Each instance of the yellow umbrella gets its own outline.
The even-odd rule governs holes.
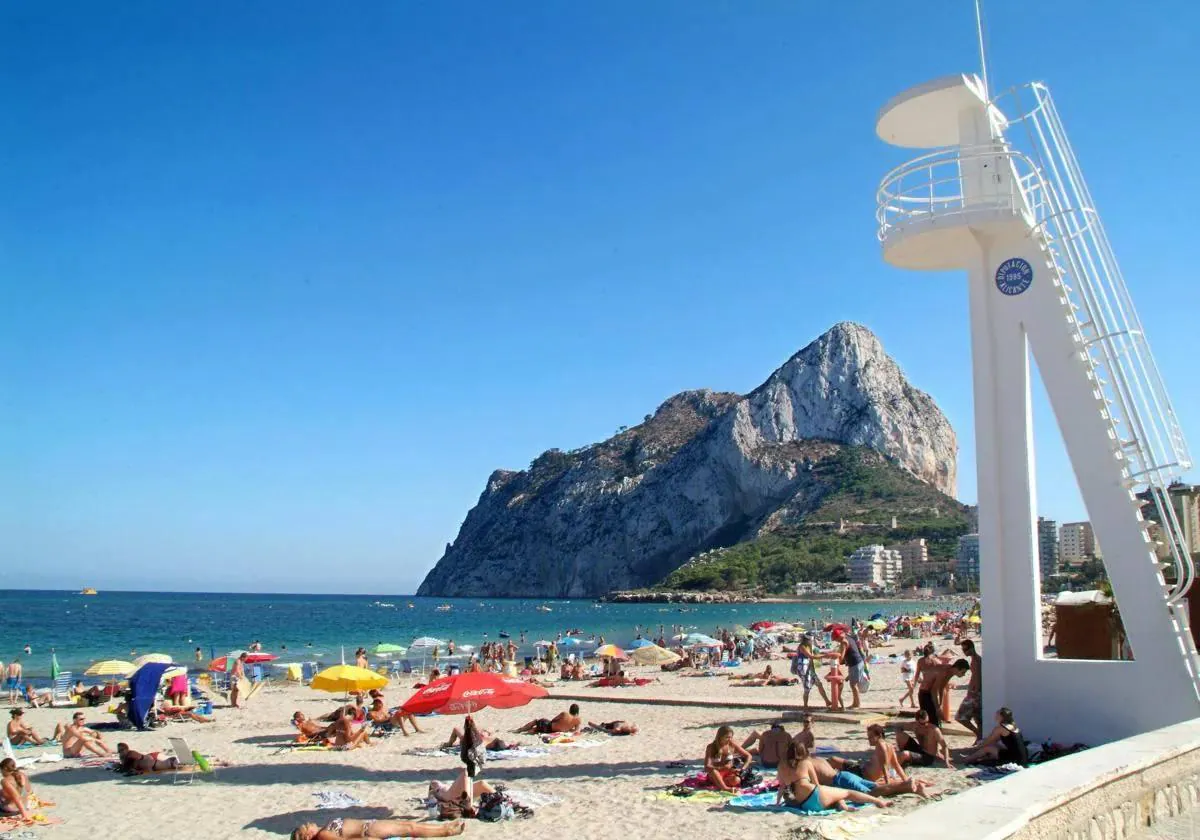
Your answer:
[[[159,653],[152,653],[141,656],[134,660],[134,665],[139,668],[146,664],[152,663],[169,664],[173,662],[173,657],[167,654]]]
[[[93,663],[84,673],[87,676],[111,676],[126,677],[133,673],[138,667],[134,664],[126,661],[116,660],[106,660]]]
[[[968,623],[975,624],[980,624],[981,620],[980,616],[976,615],[971,615],[966,619]]]
[[[627,655],[624,650],[613,644],[606,644],[596,649],[594,655],[598,657],[606,657],[620,659],[626,659]]]
[[[336,693],[358,692],[383,688],[388,685],[388,679],[380,674],[355,666],[343,664],[331,667],[314,676],[310,684],[313,689]]]
[[[923,615],[912,620],[916,623],[928,623],[933,622],[936,620],[933,616],[927,615]]]
[[[656,645],[650,645],[634,650],[630,657],[633,662],[644,665],[659,665],[673,663],[682,658],[673,652]]]

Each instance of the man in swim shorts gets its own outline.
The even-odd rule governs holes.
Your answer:
[[[965,675],[969,669],[969,663],[964,659],[960,659],[952,664],[932,664],[921,668],[921,681],[918,697],[919,706],[926,714],[932,725],[940,726],[942,722],[941,711],[943,697],[948,688],[952,677]]]
[[[947,768],[953,768],[948,746],[939,728],[932,724],[929,715],[923,710],[919,710],[912,728],[912,734],[904,731],[897,732],[896,744],[897,750],[896,757],[900,764],[911,764],[930,768],[938,759],[943,760]]]
[[[582,722],[579,716],[580,710],[579,705],[573,703],[566,712],[559,713],[552,719],[536,719],[527,723],[516,730],[516,734],[577,734],[582,727]]]

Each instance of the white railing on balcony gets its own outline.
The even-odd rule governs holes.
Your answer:
[[[1111,246],[1047,87],[1039,82],[1008,91],[988,105],[996,124],[992,144],[941,149],[903,164],[885,175],[877,194],[878,237],[884,244],[907,228],[936,219],[940,227],[986,212],[1006,212],[1021,216],[1044,245],[1075,315],[1077,331],[1107,406],[1113,434],[1125,463],[1130,488],[1147,487],[1155,505],[1176,574],[1168,596],[1173,604],[1183,597],[1195,576],[1189,548],[1169,498],[1169,486],[1192,465],[1182,431]],[[996,181],[978,196],[964,197],[964,178],[977,177],[986,163]],[[1005,175],[1010,176],[1011,185],[1005,189]],[[1005,109],[1020,116],[1004,117]]]

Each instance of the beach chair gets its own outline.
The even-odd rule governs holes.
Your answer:
[[[303,684],[310,684],[317,671],[317,664],[313,662],[302,663],[301,674],[301,680]]]
[[[179,783],[182,776],[187,779],[186,784],[190,784],[197,773],[206,773],[215,774],[215,770],[209,766],[206,770],[197,759],[198,754],[193,751],[185,739],[180,737],[172,737],[168,739],[173,755],[178,763],[173,778],[173,784]]]
[[[54,679],[51,706],[70,706],[77,705],[76,701],[72,692],[72,673],[63,671]]]
[[[401,673],[405,675],[410,675],[414,673],[413,666],[411,660],[406,659],[401,661]]]

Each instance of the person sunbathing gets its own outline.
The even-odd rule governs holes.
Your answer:
[[[766,731],[760,732],[756,730],[751,733],[742,744],[743,749],[748,750],[752,755],[757,754],[763,766],[768,769],[776,769],[785,754],[787,744],[791,741],[792,737],[784,727],[782,721],[774,721]]]
[[[440,807],[444,805],[455,806],[464,809],[464,813],[469,812],[473,817],[474,813],[473,802],[484,794],[495,792],[494,788],[486,782],[480,781],[471,781],[468,776],[466,768],[462,768],[454,782],[448,785],[436,780],[430,782],[428,790],[429,798],[435,800]]]
[[[26,774],[17,767],[15,760],[6,757],[0,763],[0,814],[17,817],[29,823],[33,818],[28,805],[28,797],[31,790]]]
[[[54,738],[61,741],[63,757],[73,758],[82,757],[84,749],[98,756],[110,755],[112,751],[99,733],[85,726],[85,715],[81,712],[76,712],[69,724],[59,724],[54,733]]]
[[[979,744],[977,749],[964,757],[963,761],[968,764],[983,763],[1005,764],[1012,763],[1027,767],[1029,760],[1028,749],[1020,729],[1016,724],[1012,711],[1007,707],[1001,707],[995,714],[996,726],[988,736]]]
[[[806,747],[793,742],[788,745],[786,758],[780,765],[778,774],[779,788],[776,802],[810,813],[815,813],[828,810],[848,810],[848,803],[871,804],[884,809],[892,804],[870,794],[854,790],[822,785]]]
[[[927,789],[929,783],[908,775],[900,764],[893,746],[887,742],[883,727],[874,723],[867,730],[868,740],[873,752],[866,762],[854,762],[838,757],[827,759],[810,755],[809,759],[822,784],[868,793],[878,796],[892,796],[910,792],[924,798],[928,797]]]
[[[117,753],[119,757],[119,770],[128,775],[137,775],[178,769],[178,762],[175,757],[161,758],[158,752],[143,754],[129,748],[127,744],[122,742],[117,744]]]
[[[462,835],[466,825],[460,820],[444,823],[430,823],[383,819],[362,820],[349,818],[334,818],[322,828],[313,823],[302,824],[291,833],[291,840],[341,840],[363,838],[390,838],[394,837],[411,838],[444,837]]]
[[[749,678],[735,683],[733,687],[768,687],[789,686],[799,684],[799,678],[793,678],[773,676],[765,679],[759,678]]]
[[[941,758],[947,768],[953,769],[949,749],[940,729],[932,723],[929,715],[922,709],[917,712],[911,734],[904,731],[898,731],[896,736],[897,758],[901,764],[912,764],[925,767],[931,766]]]
[[[772,665],[768,664],[762,672],[755,674],[754,673],[746,674],[729,675],[727,679],[734,680],[769,680],[773,675]]]
[[[601,731],[613,736],[625,736],[637,734],[638,730],[637,725],[626,721],[615,721],[597,724],[589,722],[585,728],[590,730]]]
[[[348,749],[353,749],[360,746],[370,745],[370,733],[367,727],[355,725],[352,714],[343,712],[332,724],[330,728],[330,736],[333,746]]]
[[[332,727],[322,725],[316,721],[306,718],[302,712],[296,711],[292,718],[292,723],[300,732],[305,739],[311,740],[331,737],[330,728]]]
[[[11,719],[7,726],[7,736],[12,745],[32,744],[40,746],[46,743],[45,739],[40,738],[32,727],[23,720],[24,711],[18,707],[10,710]]]
[[[552,719],[535,719],[515,730],[517,734],[542,734],[571,733],[576,734],[580,731],[582,724],[579,714],[580,710],[578,704],[573,703],[566,712],[559,713]]]
[[[164,703],[157,708],[159,713],[165,720],[172,721],[176,721],[187,719],[203,723],[209,723],[214,721],[213,716],[206,716],[193,712],[190,708],[168,705]]]
[[[30,682],[26,682],[23,696],[25,701],[32,707],[36,708],[44,706],[51,706],[53,702],[53,691],[49,689],[35,690]]]
[[[517,749],[523,746],[518,742],[507,742],[486,730],[480,730],[479,735],[483,742],[486,750],[493,751],[500,751]],[[463,739],[463,731],[456,726],[452,730],[448,740],[441,745],[442,750],[453,747]]]
[[[105,695],[103,689],[95,685],[86,689],[82,681],[77,681],[72,690],[73,695],[84,700],[88,706],[93,707],[99,705],[103,700]]]
[[[735,743],[733,729],[727,725],[722,725],[717,731],[713,741],[706,746],[704,754],[704,767],[710,784],[718,790],[729,791],[737,789],[741,782],[741,773],[738,766],[738,759],[747,763],[752,762],[752,756],[747,750]]]

